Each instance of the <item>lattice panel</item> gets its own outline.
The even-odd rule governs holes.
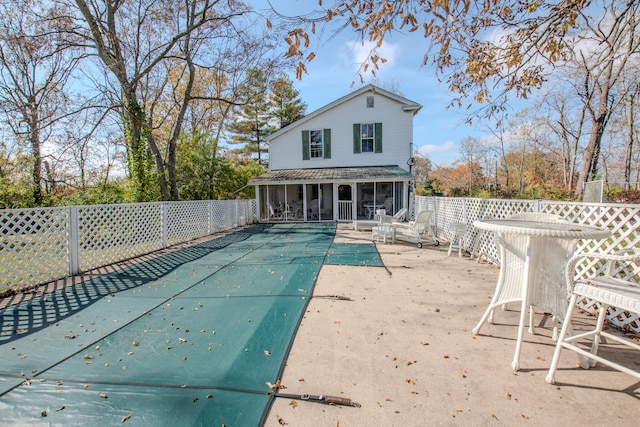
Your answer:
[[[212,201],[212,215],[213,231],[216,232],[227,230],[237,227],[238,221],[235,216],[237,204],[230,200],[224,200],[222,201]]]
[[[94,268],[154,251],[162,248],[162,205],[158,203],[146,203],[142,204],[132,204],[87,206],[78,208],[78,226],[80,270],[86,271]]]
[[[67,211],[62,208],[44,208],[42,209],[16,210],[0,210],[0,292],[10,289],[43,283],[66,275],[69,263],[67,252]]]
[[[205,236],[209,234],[209,217],[210,211],[209,206],[209,202],[205,201],[194,202],[173,202],[164,204],[167,212],[167,243],[169,246]]]

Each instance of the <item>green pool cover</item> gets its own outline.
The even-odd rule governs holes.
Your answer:
[[[253,226],[231,234],[132,265],[116,272],[82,281],[73,286],[0,310],[0,425],[154,425],[252,426],[263,424],[274,397],[268,384],[274,384],[281,376],[295,333],[306,308],[322,264],[383,266],[374,244],[334,244],[335,224],[285,224],[275,226]]]

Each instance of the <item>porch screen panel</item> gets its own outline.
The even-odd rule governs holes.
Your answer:
[[[303,130],[302,133],[302,154],[303,160],[310,160],[310,132],[307,130]]]
[[[375,123],[374,142],[374,152],[377,153],[382,153],[382,123]]]

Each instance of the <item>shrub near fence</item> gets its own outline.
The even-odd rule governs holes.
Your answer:
[[[203,201],[148,203],[0,210],[0,293],[47,282],[134,257],[211,234],[257,222],[255,200],[228,200],[224,201]]]
[[[455,222],[467,223],[467,232],[462,243],[464,250],[476,256],[482,257],[499,266],[498,249],[495,244],[492,233],[481,231],[471,226],[475,220],[489,217],[496,218],[505,218],[511,215],[524,212],[535,212],[555,214],[574,223],[610,228],[612,234],[610,238],[597,241],[593,240],[583,240],[578,243],[577,251],[611,253],[630,248],[640,248],[640,204],[594,203],[584,203],[538,200],[528,200],[430,197],[417,196],[415,202],[415,212],[427,209],[434,210],[434,228],[437,236],[446,240],[451,241],[450,225]],[[611,322],[618,326],[640,332],[640,319],[618,310],[611,310],[608,317]],[[601,262],[590,260],[576,266],[576,278],[601,273],[604,267]],[[595,313],[595,308],[590,300],[584,300],[579,304],[584,310]],[[640,266],[632,266],[632,271],[627,274],[640,278]]]

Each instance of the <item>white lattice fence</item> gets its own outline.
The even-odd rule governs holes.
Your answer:
[[[473,221],[484,218],[505,218],[511,215],[523,212],[538,212],[555,214],[571,222],[609,228],[613,234],[609,239],[599,240],[586,240],[578,242],[577,251],[594,252],[615,252],[630,248],[640,248],[640,205],[630,205],[564,202],[535,200],[509,200],[493,199],[417,197],[415,203],[417,207],[435,206],[437,219],[437,236],[446,240],[450,238],[448,232],[451,222],[462,222],[467,224],[467,233],[464,243],[464,250],[483,257],[499,266],[498,252],[492,233],[479,231],[472,226]],[[608,315],[609,320],[618,326],[640,332],[640,320],[636,317],[619,310],[611,310]],[[586,261],[576,267],[576,278],[600,273],[604,267],[596,261]],[[592,301],[584,300],[578,304],[587,311],[595,312]],[[635,266],[632,274],[640,278],[640,268]]]
[[[68,235],[66,226],[68,222],[68,210],[63,208],[40,208],[42,209],[8,210],[0,210],[0,291],[14,287],[18,284],[31,284],[44,282],[67,275],[69,267],[69,261],[67,247]]]
[[[112,263],[148,253],[166,247],[217,232],[257,222],[255,200],[233,200],[229,201],[204,201],[105,205],[15,210],[0,210],[0,293],[8,290],[22,288],[58,279]]]
[[[195,239],[210,234],[210,202],[204,201],[190,203],[175,202],[166,204],[167,242],[169,246],[179,243]]]
[[[85,271],[121,260],[127,259],[157,250],[162,248],[162,203],[142,203],[137,204],[103,205],[78,207],[78,237],[79,271]]]

